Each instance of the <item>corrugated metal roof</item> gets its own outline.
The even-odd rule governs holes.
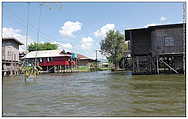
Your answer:
[[[80,54],[77,54],[78,59],[84,60],[88,59],[89,60],[93,60],[93,59]]]
[[[161,28],[172,27],[176,27],[181,26],[186,23],[179,23],[177,24],[166,24],[154,25],[148,26],[144,28],[128,28],[124,31],[129,31],[138,30],[142,30],[150,28]]]
[[[24,44],[20,42],[20,41],[15,38],[9,37],[5,37],[1,39],[4,41],[6,40],[10,40],[14,41],[20,45],[24,45]]]
[[[77,54],[78,58],[81,59],[91,59],[83,55],[79,54]]]
[[[35,58],[50,57],[55,57],[68,56],[72,56],[69,54],[63,54],[61,50],[43,50],[41,51],[32,51],[27,54],[26,54],[24,58]]]

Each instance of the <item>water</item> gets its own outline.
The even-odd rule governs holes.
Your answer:
[[[35,80],[31,80],[24,82],[21,77],[7,78],[3,78],[3,115],[6,116],[185,116],[185,79],[183,75],[146,75],[148,76],[140,75],[132,76],[128,73],[114,73],[107,71],[100,72],[81,73],[57,74],[42,74]]]

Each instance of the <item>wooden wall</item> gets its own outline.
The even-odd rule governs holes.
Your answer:
[[[131,47],[132,55],[148,55],[151,51],[151,44],[149,31],[146,29],[142,29],[140,30],[130,31]]]
[[[181,27],[174,27],[170,28],[156,28],[153,30],[152,30],[151,34],[152,52],[153,50],[152,55],[154,56],[158,54],[160,55],[161,54],[176,54],[183,53],[183,28]],[[173,39],[171,43],[171,45],[168,45],[167,39]]]
[[[16,42],[12,41],[3,41],[2,46],[2,60],[15,61],[19,61],[19,46]]]

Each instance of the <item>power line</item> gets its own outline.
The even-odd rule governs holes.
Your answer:
[[[40,36],[47,40],[53,41],[51,40],[53,39],[51,39],[46,35],[40,31]],[[17,24],[22,25],[20,26],[26,27],[26,25],[22,22],[17,19],[14,20],[17,20]],[[34,32],[38,30],[37,29],[36,27],[30,27],[30,29],[29,27],[30,31]],[[15,23],[14,24],[11,20],[9,23],[14,25]],[[30,24],[29,24],[29,26],[34,26]],[[10,17],[9,21],[12,17],[8,16]],[[28,39],[29,41],[29,36]]]
[[[12,18],[13,18],[13,16],[16,18],[17,22],[20,22],[18,23],[24,27],[28,27],[24,24],[25,20],[24,22],[23,18],[20,17],[14,14],[15,15],[11,15],[11,13],[7,15]],[[39,30],[39,35],[42,36],[44,36],[42,37],[48,40],[53,41],[55,40],[53,40],[54,38],[50,36],[50,37],[46,34],[40,31]],[[31,27],[29,29],[33,31],[38,31],[38,28],[32,24],[31,23],[27,23],[29,24],[27,25]],[[10,11],[10,10],[9,9],[9,11]]]
[[[41,4],[39,7],[39,16],[38,23],[37,36],[37,43],[38,43],[40,36],[39,37],[40,31],[40,26],[41,14]]]

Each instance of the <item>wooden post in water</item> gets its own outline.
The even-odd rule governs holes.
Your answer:
[[[158,57],[157,58],[157,74],[159,74],[159,68]]]
[[[139,57],[136,57],[137,65],[137,71],[140,72],[139,61]]]
[[[152,60],[150,56],[149,57],[149,64],[150,62],[149,68],[151,74],[152,72]]]
[[[132,61],[133,71],[135,74],[135,69],[134,58],[132,56]]]

